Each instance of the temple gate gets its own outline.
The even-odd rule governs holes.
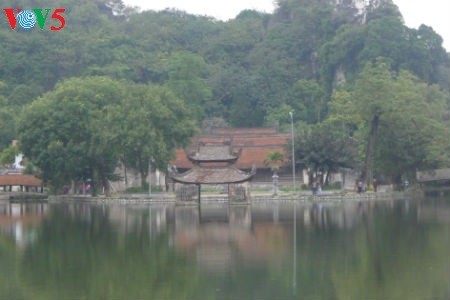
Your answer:
[[[213,144],[199,143],[196,150],[186,154],[188,158],[193,164],[193,168],[184,173],[180,174],[176,172],[176,168],[172,168],[169,171],[170,176],[174,182],[185,184],[177,193],[178,200],[185,201],[189,201],[192,197],[195,190],[191,186],[197,186],[197,199],[200,204],[201,196],[201,185],[227,185],[228,200],[236,202],[245,202],[249,200],[250,195],[248,182],[257,173],[254,167],[250,173],[237,169],[234,165],[239,158],[241,151],[233,152],[232,148],[230,143]]]

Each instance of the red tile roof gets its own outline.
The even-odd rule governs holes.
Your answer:
[[[258,168],[268,168],[264,162],[269,152],[278,152],[287,157],[284,147],[244,147],[241,155],[236,165],[238,168],[242,168],[246,169],[250,168],[254,165]]]
[[[238,158],[238,154],[233,154],[230,145],[217,144],[209,145],[202,145],[197,146],[199,147],[189,155],[190,159],[193,161],[207,162],[228,161],[234,161]]]
[[[234,136],[245,135],[253,135],[251,136],[259,135],[274,134],[278,134],[278,132],[276,128],[272,127],[269,127],[265,128],[215,128],[210,131],[209,134],[218,135],[230,135]]]
[[[236,151],[242,148],[242,152],[235,166],[241,169],[251,169],[254,164],[258,168],[267,168],[264,162],[269,152],[277,152],[282,153],[287,158],[287,154],[285,149],[290,139],[290,134],[277,133],[276,129],[272,128],[238,129],[230,129],[215,129],[210,133],[197,136],[192,139],[192,148],[200,142],[207,143],[222,143],[231,141],[234,151]],[[194,167],[188,159],[183,149],[176,149],[175,153],[176,157],[171,163],[178,168],[187,169]],[[285,163],[290,162],[285,158]]]
[[[42,186],[42,180],[32,175],[24,174],[11,174],[7,175],[0,175],[0,186],[21,186],[19,185],[26,186],[38,186],[38,187]]]

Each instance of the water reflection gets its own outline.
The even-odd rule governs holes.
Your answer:
[[[46,214],[47,208],[46,204],[42,203],[34,203],[30,204],[20,203],[11,203],[8,201],[0,201],[0,230],[2,234],[11,237],[15,242],[17,246],[22,247],[33,240],[36,236],[35,227],[40,224],[43,218]]]
[[[233,269],[239,264],[256,265],[268,260],[279,261],[285,256],[288,243],[286,229],[270,222],[252,223],[251,206],[230,206],[223,204],[221,205],[210,205],[199,208],[185,207],[176,209],[176,222],[174,239],[176,248],[194,257],[201,267],[209,271],[222,271]]]
[[[255,203],[250,206],[230,206],[223,203],[198,206],[149,205],[97,205],[76,203],[66,204],[18,204],[0,203],[0,299],[287,299],[449,299],[450,292],[450,199],[435,199],[384,201],[380,202],[352,201],[338,203],[326,202],[307,203],[277,202]]]
[[[418,205],[417,210],[418,218],[419,222],[429,222],[443,224],[450,224],[450,207],[447,199],[437,198],[428,198],[426,202],[423,202]],[[405,204],[405,208],[409,209],[409,204],[407,201]]]

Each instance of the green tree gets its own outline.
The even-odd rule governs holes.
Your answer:
[[[169,61],[168,82],[168,86],[176,95],[182,99],[192,107],[195,113],[195,117],[199,119],[203,118],[207,112],[211,112],[212,108],[213,108],[211,102],[212,92],[206,81],[208,74],[208,67],[203,58],[192,53],[184,52],[177,52],[172,55]]]
[[[392,110],[392,100],[394,97],[394,92],[392,84],[393,76],[390,70],[389,65],[383,62],[379,62],[375,64],[368,64],[365,69],[361,72],[359,77],[355,83],[353,93],[354,103],[360,115],[364,120],[364,129],[366,133],[364,157],[364,163],[361,175],[362,180],[367,180],[370,184],[373,177],[373,160],[380,119],[385,112]]]
[[[268,108],[267,113],[265,120],[265,124],[269,126],[280,125],[281,125],[283,129],[289,125],[290,127],[290,119],[289,114],[292,110],[293,111],[292,107],[286,104],[283,104],[278,107],[272,107]],[[294,122],[296,118],[296,114],[294,114]]]
[[[140,172],[142,188],[146,185],[146,179],[148,175],[149,164],[162,170],[166,170],[169,160],[173,158],[175,147],[184,147],[196,131],[196,123],[185,103],[166,87],[150,85],[129,85],[122,104],[115,107],[113,115],[115,119],[113,126],[115,132],[119,134],[119,140],[121,156],[125,166],[134,167]]]
[[[326,177],[323,179],[324,183],[328,184],[330,173],[337,172],[342,168],[354,168],[358,161],[358,143],[354,138],[350,137],[345,127],[339,126],[343,123],[337,122],[327,122],[320,124],[307,126],[297,129],[297,135],[295,139],[295,157],[298,162],[310,170],[310,176],[320,173]]]
[[[5,166],[9,167],[10,165],[14,163],[16,155],[19,153],[18,147],[16,146],[11,146],[6,148],[1,152],[0,153],[0,166]]]
[[[310,124],[320,123],[325,117],[327,112],[327,108],[328,98],[325,92],[322,88],[317,81],[311,80],[300,79],[293,85],[292,90],[292,94],[288,102],[295,111],[302,115],[303,120]]]
[[[448,113],[448,107],[446,103],[448,98],[437,86],[429,86],[408,72],[403,71],[398,74],[394,83],[395,94],[392,100],[391,110],[386,112],[381,121],[377,138],[379,143],[374,152],[375,171],[384,175],[397,183],[401,183],[401,177],[405,176],[410,179],[414,179],[416,170],[442,167],[450,165],[450,141],[448,137],[450,133],[448,121],[445,121]]]
[[[448,157],[445,153],[449,146],[448,135],[448,124],[444,121],[448,110],[446,101],[449,97],[434,86],[429,86],[407,71],[402,71],[398,74],[391,71],[388,64],[380,60],[375,63],[367,65],[353,85],[347,90],[336,91],[330,106],[331,114],[328,120],[343,121],[344,125],[361,143],[363,164],[361,177],[369,183],[373,180],[374,168],[394,181],[398,183],[402,174],[409,174],[411,178],[416,168],[427,168],[441,166],[448,164]]]
[[[42,172],[43,178],[55,188],[72,181],[92,178],[95,183],[93,193],[97,192],[95,187],[103,187],[108,193],[109,189],[108,180],[112,178],[118,160],[117,133],[112,130],[111,122],[116,120],[111,120],[111,107],[120,103],[123,99],[123,84],[106,77],[70,78],[57,85],[54,90],[43,95],[25,108],[19,122],[19,131],[20,149]]]
[[[284,157],[282,153],[276,152],[270,151],[272,152],[267,153],[264,163],[265,165],[270,167],[272,171],[273,171],[275,175],[276,173],[280,167],[284,160]]]

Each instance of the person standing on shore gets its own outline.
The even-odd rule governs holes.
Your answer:
[[[358,194],[362,193],[363,189],[363,184],[362,180],[359,180],[357,183],[357,190]]]

